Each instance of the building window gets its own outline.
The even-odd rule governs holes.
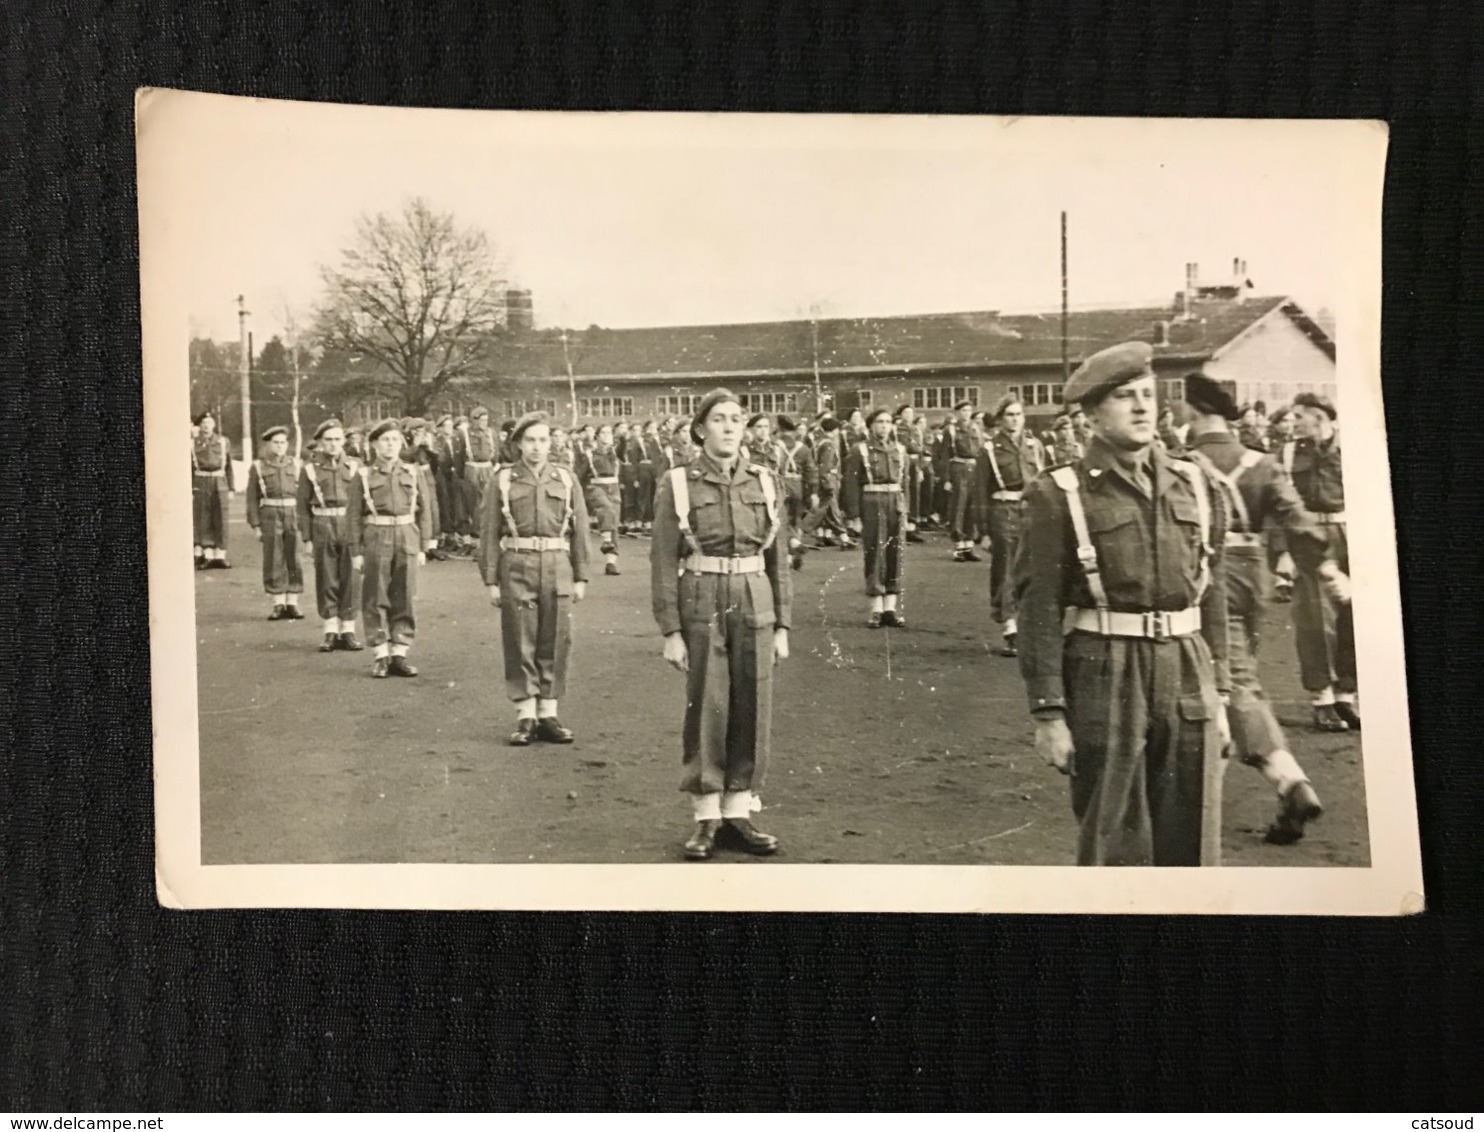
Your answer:
[[[389,400],[382,398],[373,398],[361,401],[355,407],[355,418],[367,422],[378,422],[392,415]]]
[[[603,419],[613,419],[632,416],[634,411],[632,397],[597,397],[580,399],[578,403],[579,416],[586,418]]]
[[[658,396],[656,400],[657,412],[661,415],[683,416],[688,417],[694,415],[703,399],[703,394],[683,394],[679,395]]]
[[[506,419],[514,420],[530,412],[543,412],[549,415],[556,415],[556,401],[548,399],[507,400],[503,401]]]
[[[857,406],[864,410],[870,410],[873,406],[873,391],[868,389],[856,390]]]
[[[966,387],[917,387],[912,390],[912,407],[920,410],[943,409],[952,409],[955,405],[966,401],[977,408],[979,404],[980,387],[974,386]]]
[[[767,393],[745,393],[740,396],[739,400],[744,410],[749,413],[789,413],[798,411],[798,393],[779,393],[769,392]]]
[[[1169,404],[1184,399],[1184,381],[1182,377],[1172,379],[1166,379],[1161,383],[1164,404]]]
[[[1064,387],[1058,382],[1042,382],[1009,387],[1008,394],[1020,400],[1025,407],[1061,405],[1063,401]]]

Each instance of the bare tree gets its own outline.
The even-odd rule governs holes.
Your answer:
[[[408,414],[422,415],[453,380],[478,368],[492,336],[504,328],[504,281],[494,248],[483,230],[460,227],[449,213],[436,213],[419,197],[407,203],[399,215],[362,216],[357,222],[354,243],[342,252],[339,266],[320,268],[326,292],[315,321],[315,335],[321,348],[370,357],[381,365],[385,376],[365,379],[360,394],[375,393],[397,397]]]

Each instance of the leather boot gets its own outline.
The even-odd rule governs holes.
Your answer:
[[[535,737],[542,741],[559,744],[568,744],[573,742],[575,738],[574,732],[562,726],[556,716],[542,717],[536,722]]]
[[[516,729],[508,740],[510,746],[522,747],[530,745],[534,740],[536,725],[536,720],[529,718],[523,718],[518,720]]]
[[[1323,808],[1311,784],[1306,781],[1300,781],[1292,786],[1281,798],[1279,815],[1268,829],[1265,839],[1269,844],[1286,845],[1292,844],[1303,838],[1306,824],[1322,816]]]
[[[735,847],[754,855],[764,856],[776,853],[779,847],[779,839],[756,828],[749,818],[728,818],[723,821],[726,840]]]
[[[394,655],[390,657],[389,671],[390,675],[401,677],[414,677],[418,675],[418,669],[410,663],[406,657],[401,655]]]
[[[353,632],[345,632],[340,634],[338,646],[342,651],[362,651],[364,646],[358,639]]]
[[[374,659],[371,674],[374,678],[387,678],[389,674],[390,657],[381,656]]]
[[[706,819],[698,822],[694,831],[684,845],[684,854],[688,859],[703,860],[711,858],[714,853],[717,835],[723,824],[720,819]]]
[[[318,647],[318,651],[322,653],[327,653],[337,651],[339,647],[337,634],[328,632],[324,634],[322,642]]]

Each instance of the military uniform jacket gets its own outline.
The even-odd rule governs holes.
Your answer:
[[[662,462],[663,454],[658,438],[641,434],[637,436],[631,436],[623,447],[623,461],[637,471],[638,465],[646,463],[658,465]]]
[[[212,472],[223,471],[227,489],[230,491],[235,490],[233,465],[230,454],[230,446],[225,437],[215,433],[208,437],[198,436],[193,440],[192,451],[192,472]]]
[[[253,462],[249,468],[246,506],[248,524],[256,529],[260,525],[263,498],[297,500],[298,482],[300,474],[300,463],[291,456],[286,455],[281,458],[265,457]]]
[[[780,568],[779,546],[787,546],[787,516],[780,484],[774,483],[778,527],[774,538],[764,551],[772,522],[761,478],[774,475],[768,469],[738,458],[730,476],[703,450],[685,470],[692,534],[703,555],[730,558],[764,554],[766,573],[737,576],[750,587],[754,611],[772,610],[775,627],[787,629],[791,625],[792,579],[786,560]],[[656,500],[651,550],[653,613],[664,635],[681,631],[683,624],[699,614],[686,603],[694,600],[695,575],[680,576],[680,565],[691,549],[681,533],[670,472],[660,477]]]
[[[1041,442],[1026,432],[1022,432],[1019,442],[1001,429],[995,429],[988,441],[984,443],[976,464],[978,487],[987,501],[997,491],[1019,491],[1046,466],[1046,452]]]
[[[1333,514],[1344,510],[1345,505],[1341,459],[1340,435],[1337,430],[1328,442],[1321,442],[1310,439],[1296,440],[1287,459],[1291,462],[1290,473],[1295,486],[1306,507],[1312,512]]]
[[[585,454],[584,458],[579,463],[579,476],[584,486],[591,486],[594,478],[618,477],[620,473],[620,461],[613,447],[603,448],[596,446]]]
[[[432,451],[435,474],[445,478],[462,475],[461,447],[457,435],[446,435],[440,432],[434,436]]]
[[[384,528],[399,532],[416,532],[418,541],[408,549],[414,553],[433,538],[431,502],[420,466],[397,459],[388,466],[378,462],[360,468],[348,501],[347,543],[353,555],[361,555],[367,529],[382,529],[366,522],[373,515],[396,517],[413,515],[414,523]]]
[[[868,484],[897,484],[903,489],[892,495],[897,508],[905,513],[907,502],[906,492],[907,458],[905,447],[893,441],[873,442],[863,445],[854,445],[846,455],[840,499],[842,509],[849,520],[861,519],[864,505],[864,487]]]
[[[315,507],[348,508],[354,490],[358,490],[358,473],[360,462],[343,455],[333,460],[323,453],[314,453],[303,465],[297,489],[299,530],[306,540],[311,540]]]
[[[1218,692],[1230,691],[1224,549],[1227,516],[1222,493],[1208,482],[1211,524],[1206,536],[1210,548],[1204,594],[1200,592],[1203,556],[1199,509],[1189,463],[1152,446],[1147,460],[1156,483],[1154,499],[1134,481],[1108,445],[1094,439],[1084,459],[1072,465],[1080,485],[1080,493],[1110,610],[1128,612],[1177,611],[1199,604],[1203,633],[1213,657]],[[1025,489],[1022,544],[1014,565],[1021,664],[1032,711],[1066,707],[1062,674],[1064,609],[1096,607],[1077,555],[1077,543],[1065,494],[1049,474],[1041,474]]]
[[[776,444],[778,461],[775,467],[781,479],[788,486],[797,480],[803,499],[819,493],[818,471],[813,454],[809,446],[800,439],[792,449],[786,442],[780,441]]]
[[[840,436],[839,432],[823,434],[815,446],[814,457],[821,494],[828,493],[839,487],[842,461]]]
[[[1296,566],[1306,570],[1316,570],[1328,555],[1328,534],[1307,508],[1276,457],[1264,454],[1235,480],[1236,496],[1230,508],[1229,530],[1256,533],[1271,530],[1282,537],[1276,544],[1292,553]],[[1250,448],[1228,431],[1217,431],[1190,437],[1190,452],[1194,458],[1207,460],[1222,476],[1231,477]]]
[[[588,581],[589,546],[587,541],[588,515],[581,488],[574,474],[549,461],[539,471],[522,461],[497,474],[485,490],[477,559],[486,585],[499,585],[501,558],[507,553],[525,557],[529,552],[503,550],[499,542],[504,537],[569,539],[567,552],[558,559],[567,566],[556,575],[557,595],[571,595],[570,583]],[[503,499],[498,478],[508,475],[508,493]],[[513,600],[520,600],[521,594],[512,594]]]
[[[490,427],[478,428],[470,427],[464,434],[466,462],[485,463],[493,463],[499,454],[500,446],[498,437]]]

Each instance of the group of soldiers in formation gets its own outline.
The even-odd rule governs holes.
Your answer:
[[[517,709],[511,745],[575,740],[557,716],[570,658],[572,605],[583,600],[590,575],[589,530],[597,531],[605,575],[618,575],[621,537],[649,537],[653,613],[664,638],[663,658],[687,676],[681,790],[692,797],[694,825],[683,854],[707,860],[721,847],[771,855],[779,841],[755,824],[771,743],[773,666],[789,657],[793,579],[811,549],[861,546],[869,628],[905,628],[903,558],[925,529],[947,529],[955,562],[974,562],[988,545],[990,614],[1003,630],[1002,656],[1019,657],[1039,755],[1070,778],[1079,865],[1219,864],[1221,783],[1230,750],[1267,777],[1279,800],[1268,841],[1296,842],[1323,808],[1262,691],[1256,661],[1263,610],[1276,580],[1292,594],[1300,671],[1320,731],[1360,730],[1337,410],[1327,399],[1307,392],[1267,417],[1263,406],[1239,408],[1219,384],[1198,373],[1185,377],[1184,400],[1159,412],[1149,345],[1132,341],[1089,356],[1065,385],[1064,412],[1042,438],[1030,434],[1021,401],[1008,395],[986,413],[965,402],[935,425],[911,407],[819,415],[804,426],[786,416],[750,415],[727,389],[707,394],[691,418],[564,430],[537,412],[493,430],[482,407],[465,418],[385,420],[361,437],[333,418],[320,423],[305,454],[290,456],[287,428],[269,428],[247,474],[247,519],[261,542],[270,620],[300,619],[300,543],[312,550],[323,651],[359,651],[358,617],[373,651],[372,675],[411,677],[418,570],[430,559],[471,555],[500,617],[507,694]],[[226,568],[226,499],[235,489],[229,448],[208,412],[194,422],[195,549],[197,569]]]

